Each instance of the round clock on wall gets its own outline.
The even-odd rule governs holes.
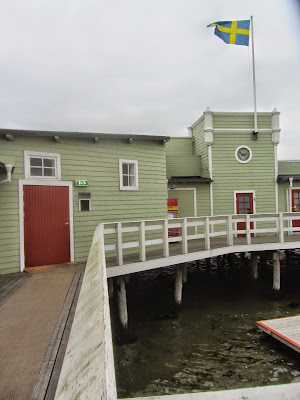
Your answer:
[[[241,145],[243,146],[240,146],[236,149],[235,154],[236,159],[241,163],[246,163],[250,161],[252,157],[252,153],[251,149],[247,146],[245,145]]]

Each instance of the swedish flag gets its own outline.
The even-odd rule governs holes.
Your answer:
[[[242,20],[240,21],[221,21],[210,24],[206,27],[215,27],[215,35],[222,39],[225,43],[229,44],[242,45],[248,46],[249,44],[250,20]]]

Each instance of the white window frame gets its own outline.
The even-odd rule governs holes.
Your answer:
[[[39,152],[33,151],[28,151],[24,150],[24,171],[25,179],[49,180],[61,180],[61,165],[60,154],[58,153]],[[30,158],[32,157],[39,158],[50,158],[55,160],[55,176],[32,176],[30,172]]]
[[[91,199],[87,198],[80,198],[79,201],[79,211],[83,211],[81,212],[87,211],[91,211]],[[83,201],[88,201],[89,203],[89,209],[87,210],[82,210],[81,203]]]
[[[136,160],[119,159],[119,174],[120,190],[135,191],[139,190],[138,173],[138,161]],[[133,186],[124,186],[123,183],[123,175],[122,168],[123,164],[134,164],[135,171],[135,185]]]

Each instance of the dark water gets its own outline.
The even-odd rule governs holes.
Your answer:
[[[156,270],[132,275],[127,286],[127,292],[129,319],[129,338],[122,335],[119,328],[115,300],[111,300],[112,324],[114,343],[114,350],[118,398],[228,389],[279,384],[293,382],[300,382],[300,355],[257,329],[256,321],[300,314],[300,255],[296,251],[291,254],[291,259],[288,265],[282,260],[281,296],[274,296],[272,289],[272,260],[259,266],[259,278],[256,282],[251,279],[250,263],[244,267],[238,266],[236,262],[225,260],[223,268],[217,268],[214,259],[209,272],[204,261],[197,265],[191,265],[188,270],[188,280],[183,289],[183,304],[179,308],[174,305],[174,268]]]

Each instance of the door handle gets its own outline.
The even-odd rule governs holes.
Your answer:
[[[66,221],[65,225],[69,225],[68,221],[67,223]]]

